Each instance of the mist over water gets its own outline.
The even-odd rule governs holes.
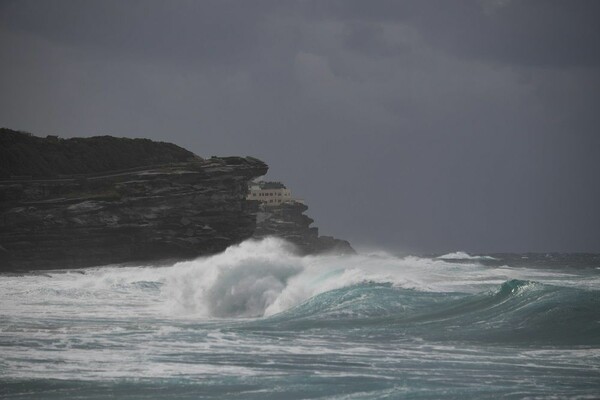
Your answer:
[[[296,256],[284,241],[271,238],[260,241],[248,241],[214,256],[163,266],[107,266],[98,268],[0,276],[0,396],[4,398],[101,398],[110,395],[126,398],[141,396],[188,398],[421,398],[572,397],[593,398],[600,390],[600,257],[592,255],[469,255],[461,251],[436,257],[396,257],[383,252],[350,256]]]

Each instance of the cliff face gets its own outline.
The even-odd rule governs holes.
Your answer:
[[[318,235],[318,228],[310,226],[313,220],[304,214],[308,207],[298,202],[287,202],[272,207],[246,200],[249,180],[266,174],[268,166],[255,158],[225,157],[205,160],[176,145],[146,140],[108,137],[61,139],[54,137],[40,138],[21,132],[0,128],[0,271],[84,267],[146,260],[187,259],[223,251],[229,246],[250,238],[280,237],[296,245],[300,254],[335,253],[355,253],[347,241]]]
[[[153,166],[49,178],[14,178],[0,181],[0,270],[35,269],[81,267],[133,261],[173,258],[188,258],[222,251],[227,247],[251,237],[255,229],[257,205],[245,200],[248,181],[267,172],[268,166],[261,161],[253,158],[228,157],[203,160],[182,149],[178,154],[188,161]],[[147,159],[161,160],[160,145],[148,154]],[[7,174],[15,170],[8,164]],[[118,161],[112,165],[124,165]]]
[[[277,205],[260,205],[257,217],[257,225],[253,237],[258,239],[270,236],[274,236],[282,238],[294,244],[298,250],[302,255],[311,254],[328,253],[343,254],[356,254],[348,241],[338,239],[328,236],[319,236],[317,227],[309,226],[315,221],[303,213],[309,208],[301,202],[293,202],[287,202]]]

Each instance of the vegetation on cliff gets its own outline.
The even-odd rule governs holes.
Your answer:
[[[7,179],[18,176],[37,177],[47,178],[62,175],[87,174],[145,166],[188,161],[198,157],[193,153],[174,144],[143,139],[118,138],[109,136],[100,136],[85,138],[62,139],[55,136],[49,136],[45,138],[37,137],[27,133],[0,127],[0,179]]]

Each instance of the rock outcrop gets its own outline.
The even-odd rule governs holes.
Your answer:
[[[64,152],[69,146],[60,147],[63,139],[27,137],[20,138],[11,133],[13,145],[23,154],[31,154],[31,159],[20,157],[10,162],[2,158],[2,171],[5,179],[0,182],[0,271],[26,269],[40,269],[82,267],[132,261],[189,258],[221,251],[252,236],[255,230],[257,203],[245,201],[248,181],[267,172],[268,166],[259,159],[235,157],[202,159],[185,150],[171,144],[142,141],[137,145],[130,139],[90,138],[92,160],[86,160]],[[92,149],[96,148],[102,156],[107,142],[110,148],[118,149],[120,139],[128,150],[107,160],[94,158]],[[43,151],[44,141],[55,147],[48,154]],[[86,139],[77,139],[77,146],[87,146]],[[46,157],[53,153],[56,163]],[[68,164],[71,157],[76,157],[78,161]],[[11,154],[9,149],[3,147],[1,152]],[[128,151],[135,162],[127,159]],[[37,147],[28,146],[31,139]],[[111,168],[129,168],[117,170],[105,170]],[[77,173],[66,176],[66,172]]]
[[[290,201],[275,205],[267,205],[263,204],[259,206],[259,211],[257,215],[257,225],[253,237],[258,239],[270,236],[280,237],[294,244],[300,254],[304,255],[311,254],[330,253],[339,254],[356,254],[348,241],[334,238],[330,236],[319,236],[318,228],[309,226],[315,221],[303,213],[309,209],[306,205],[297,201]]]

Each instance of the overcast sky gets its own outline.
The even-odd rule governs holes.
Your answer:
[[[345,238],[358,245],[375,245],[398,251],[424,252],[567,251],[600,251],[600,1],[439,0],[435,1],[51,1],[0,1],[0,126],[29,131],[40,136],[55,134],[65,137],[105,134],[170,141],[201,155],[252,155],[270,164],[269,178],[284,181],[296,196],[304,198],[322,233]]]

